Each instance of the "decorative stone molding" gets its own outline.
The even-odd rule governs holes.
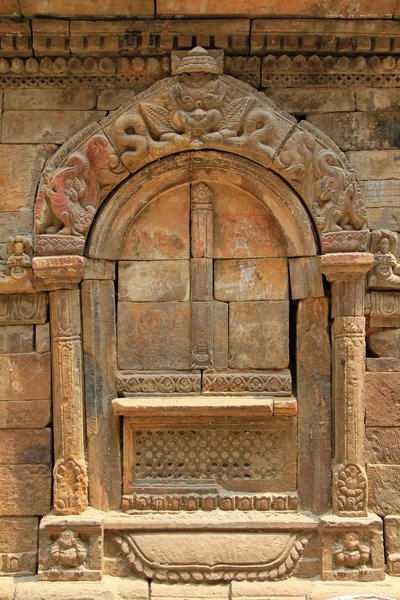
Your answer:
[[[281,372],[249,372],[245,373],[239,372],[211,372],[205,371],[203,375],[203,394],[220,395],[230,394],[237,395],[244,395],[253,393],[260,394],[266,394],[270,396],[286,396],[291,394],[292,389],[291,374],[289,370],[284,370]]]
[[[165,495],[159,494],[141,494],[127,494],[122,497],[122,510],[127,513],[150,510],[157,511],[186,511],[190,512],[199,510],[208,512],[218,509],[225,511],[231,511],[235,510],[244,511],[295,511],[298,507],[297,494],[265,494],[235,495],[227,496],[216,494],[195,494],[191,493],[182,495],[176,494]]]
[[[396,327],[394,328],[400,327],[400,292],[382,291],[384,292],[372,291],[367,297],[369,301],[368,311],[369,319],[369,323],[371,327],[382,327],[387,328]]]
[[[97,125],[92,125],[82,131],[63,146],[45,168],[40,183],[35,212],[37,233],[36,244],[40,251],[59,251],[60,242],[55,238],[53,243],[48,236],[73,236],[84,240],[96,212],[104,199],[128,173],[126,167],[133,173],[148,163],[166,155],[189,150],[216,149],[244,156],[266,167],[271,166],[296,189],[307,205],[321,234],[352,230],[363,230],[366,226],[366,216],[357,182],[347,160],[334,143],[317,129],[306,123],[296,126],[293,118],[283,113],[264,95],[230,77],[219,75],[219,68],[214,58],[201,48],[194,48],[177,68],[178,75],[158,83]],[[280,145],[286,137],[286,142],[280,151]],[[75,251],[81,253],[79,243]]]
[[[77,256],[57,256],[53,257],[35,257],[32,262],[35,275],[42,280],[45,287],[50,290],[59,289],[74,289],[82,279],[84,267],[84,261],[83,257]]]
[[[201,391],[201,373],[198,371],[193,373],[184,372],[180,373],[175,372],[165,373],[119,373],[117,379],[117,385],[118,393],[123,396],[137,395],[172,394],[199,394]]]
[[[273,581],[285,579],[291,576],[297,570],[301,558],[312,535],[306,533],[292,534],[259,534],[257,541],[259,553],[265,552],[270,555],[270,559],[247,565],[244,561],[221,563],[214,554],[214,549],[222,551],[226,555],[222,548],[225,544],[228,546],[235,543],[235,535],[218,533],[219,542],[215,539],[208,547],[207,554],[203,556],[205,545],[197,546],[197,561],[194,565],[181,551],[182,563],[178,562],[171,557],[168,561],[168,547],[160,540],[160,549],[163,560],[158,557],[146,542],[146,536],[127,531],[115,532],[114,541],[124,556],[127,563],[134,572],[140,576],[163,582],[197,583],[206,582],[220,582],[239,581],[248,579],[252,581]],[[255,545],[254,534],[241,541],[241,554],[244,560],[245,554],[245,546]],[[268,551],[264,550],[268,545]]]
[[[37,556],[37,552],[20,552],[16,553],[0,553],[0,576],[12,577],[17,576],[17,577],[34,575],[36,572]]]
[[[321,57],[315,54],[311,56],[300,54],[293,56],[283,55],[278,57],[271,54],[262,60],[262,87],[344,86],[364,85],[375,87],[398,87],[400,82],[400,61],[394,56],[389,55],[383,56],[330,56]]]
[[[73,85],[77,87],[128,88],[138,92],[144,89],[153,83],[169,75],[170,71],[170,59],[166,57],[160,58],[152,57],[146,58],[127,56],[117,58],[108,56],[101,58],[89,56],[85,58],[76,57],[52,56],[23,58],[12,56],[8,58],[0,58],[0,87],[25,87],[55,88],[59,89]]]
[[[35,324],[41,324],[46,323],[48,302],[48,295],[44,293],[38,293],[34,294],[9,294],[0,296],[0,325]]]

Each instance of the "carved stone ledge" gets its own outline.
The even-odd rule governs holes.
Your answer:
[[[49,515],[42,519],[39,530],[39,554],[38,579],[50,581],[94,581],[102,579],[103,543],[102,514],[90,509],[80,516],[58,517],[54,515]]]
[[[321,236],[322,247],[323,253],[361,252],[366,252],[369,250],[370,234],[370,230],[350,231],[343,230],[334,232],[326,233]]]
[[[35,257],[32,262],[35,275],[42,280],[44,285],[48,290],[65,289],[75,289],[82,279],[84,267],[84,258],[80,256],[57,256],[55,257]]]
[[[322,530],[322,579],[327,580],[350,581],[379,581],[384,579],[385,573],[382,526],[382,522],[380,518],[372,514],[368,518],[348,519],[327,515],[321,518]]]

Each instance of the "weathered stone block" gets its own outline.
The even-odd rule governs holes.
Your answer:
[[[25,429],[36,428],[41,428],[47,426],[51,420],[51,399],[46,400],[18,401],[0,401],[0,429],[9,428],[21,428]]]
[[[299,258],[294,258],[289,260],[291,295],[292,299],[296,300],[311,297],[324,297],[324,290],[319,257],[301,257]]]
[[[37,400],[49,398],[51,393],[50,382],[50,354],[25,353],[27,354],[8,354],[0,355],[0,400]]]
[[[191,321],[191,310],[190,303],[185,302],[141,303],[118,302],[118,367],[122,369],[185,369],[190,367],[191,343],[190,331]]]
[[[184,185],[167,191],[159,195],[143,209],[137,219],[135,219],[125,237],[124,245],[119,256],[121,260],[149,260],[188,259],[190,255],[189,222],[189,185]]]
[[[3,0],[0,7],[0,15],[1,17],[5,16],[9,17],[10,16],[14,17],[19,16],[21,15],[20,10],[20,8],[18,0]]]
[[[2,501],[0,505],[0,515],[28,516],[43,515],[49,512],[51,504],[51,467],[43,465],[0,465],[0,489],[7,490],[7,494],[2,494]]]
[[[370,372],[389,372],[393,371],[397,372],[400,371],[400,359],[397,359],[385,357],[383,358],[366,358],[366,370]]]
[[[287,259],[281,258],[273,258],[269,259],[215,260],[214,287],[215,300],[235,302],[241,302],[259,300],[283,300],[289,298],[288,273]]]
[[[51,429],[45,429],[26,429],[22,432],[16,429],[4,429],[0,430],[0,464],[51,464],[52,444]]]
[[[97,281],[104,280],[115,280],[116,276],[116,270],[115,265],[117,264],[113,261],[109,261],[101,259],[87,258],[86,256],[83,274],[83,280],[93,280]]]
[[[95,89],[85,89],[68,88],[64,89],[9,89],[5,90],[4,99],[4,110],[21,111],[30,110],[34,111],[43,110],[58,110],[79,111],[92,110],[96,108],[97,93]]]
[[[369,484],[369,508],[381,517],[389,514],[398,514],[400,511],[400,465],[367,465],[367,473]]]
[[[33,352],[33,325],[9,325],[0,327],[0,353],[18,353]]]
[[[0,212],[0,242],[7,242],[14,236],[17,230],[19,235],[28,235],[32,233],[33,227],[33,211],[29,212]]]
[[[154,13],[154,0],[106,0],[102,2],[100,6],[95,0],[89,0],[83,4],[78,0],[73,0],[67,5],[57,0],[21,0],[20,3],[22,15],[27,17],[31,16],[76,17],[91,17],[95,15],[99,17],[132,17],[132,15],[139,16],[152,16]]]
[[[217,369],[223,369],[228,367],[228,351],[229,347],[228,336],[229,307],[228,303],[218,302],[213,302],[213,339],[214,361],[214,367]]]
[[[356,90],[356,102],[357,110],[361,111],[398,110],[400,109],[400,89],[396,88],[385,88],[381,89],[377,88],[361,88]]]
[[[50,19],[33,19],[31,24],[33,35],[33,47],[35,56],[44,56],[59,55],[57,56],[69,55],[70,51],[69,44],[70,25],[68,20]]]
[[[33,211],[33,204],[35,196],[37,184],[39,177],[49,153],[43,146],[37,146],[27,145],[22,143],[21,145],[0,144],[0,160],[2,167],[0,174],[0,187],[2,190],[1,211],[18,211],[22,209]],[[19,233],[22,231],[17,225],[13,233]],[[16,90],[19,91],[28,91],[26,90]]]
[[[400,517],[393,515],[385,517],[384,522],[385,548],[386,554],[386,558],[389,574],[393,576],[400,576]]]
[[[396,427],[366,427],[366,462],[370,464],[400,464],[400,428]]]
[[[36,352],[40,353],[44,353],[49,352],[51,348],[50,343],[50,331],[49,322],[41,325],[36,325],[35,330],[35,344]]]
[[[42,324],[46,321],[48,304],[48,295],[44,293],[39,293],[35,294],[14,294],[0,295],[0,325],[38,324]]]
[[[131,261],[127,262],[123,261],[119,262],[118,277],[119,284],[118,293],[119,301],[132,302],[164,302],[185,301],[189,300],[190,279],[189,272],[189,261],[174,261],[166,260],[164,261]]]
[[[358,179],[361,180],[384,180],[399,177],[400,157],[400,150],[366,150],[364,151],[352,151],[347,153],[347,157],[354,168]]]
[[[105,90],[100,90],[97,101],[97,110],[114,110],[118,108],[123,104],[133,99],[135,95],[134,91],[130,89],[103,89]]]
[[[253,196],[243,191],[239,193],[238,188],[230,189],[228,185],[213,183],[214,197],[214,258],[242,258],[283,257],[287,255],[285,239],[272,214]]]
[[[380,331],[375,331],[368,335],[367,340],[367,345],[370,352],[377,357],[389,357],[391,358],[400,359],[400,328],[387,328]]]
[[[396,425],[400,425],[400,405],[399,401],[400,393],[400,373],[395,372],[387,373],[376,373],[366,372],[366,422],[367,426],[379,426],[388,427]]]
[[[229,367],[243,369],[249,368],[256,369],[279,369],[288,367],[289,359],[289,306],[288,301],[268,301],[260,302],[243,302],[231,303],[229,309],[229,348],[230,356]]]
[[[50,143],[61,144],[84,127],[95,121],[99,120],[107,114],[102,111],[52,111],[48,110],[44,111],[38,111],[27,110],[23,111],[6,111],[3,113],[2,136],[2,141],[6,143],[14,143],[18,144],[31,143]]]
[[[209,301],[213,299],[213,263],[212,259],[200,258],[195,258],[190,260],[191,290],[191,301]]]
[[[304,89],[298,88],[273,88],[266,90],[266,95],[278,105],[282,109],[294,115],[303,115],[315,111],[320,112],[343,111],[355,111],[355,98],[354,91],[345,88],[339,89],[308,88]]]
[[[37,541],[38,519],[34,517],[0,517],[0,554],[5,553],[37,552]]]
[[[397,149],[400,126],[400,111],[388,111],[384,113],[376,112],[349,112],[337,113],[339,112],[320,114],[314,113],[310,113],[307,118],[308,121],[320,129],[335,141],[342,150],[376,150]]]

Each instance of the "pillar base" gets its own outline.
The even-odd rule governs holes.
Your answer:
[[[383,580],[385,575],[382,519],[373,513],[369,513],[367,517],[356,518],[352,517],[346,518],[340,517],[333,514],[327,514],[321,517],[322,535],[322,571],[321,575],[323,580],[350,581],[357,581],[362,582]]]

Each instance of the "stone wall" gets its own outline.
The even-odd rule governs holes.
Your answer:
[[[132,0],[99,2],[47,2],[35,0],[1,0],[0,9],[0,83],[0,183],[0,267],[9,255],[8,240],[18,234],[32,239],[34,202],[39,176],[48,158],[67,140],[85,126],[100,119],[155,82],[171,73],[171,50],[186,50],[197,44],[224,51],[225,71],[266,93],[280,108],[317,126],[338,144],[354,167],[364,195],[370,229],[400,230],[400,32],[398,24],[400,9],[394,0],[341,3],[338,8],[335,3],[305,2],[292,14],[284,2],[236,1],[205,0],[193,3],[182,0]],[[23,299],[0,294],[0,489],[7,489],[0,504],[0,574],[36,572],[38,519],[51,509],[51,415],[50,348],[46,293],[39,293]],[[399,511],[400,474],[398,392],[400,388],[400,363],[371,357],[367,377],[367,456],[371,485],[371,506],[380,516]],[[379,494],[382,488],[389,489],[383,501]]]

